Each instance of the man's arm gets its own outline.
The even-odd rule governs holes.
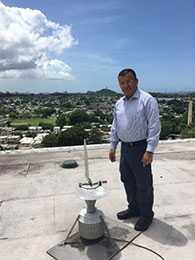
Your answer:
[[[161,127],[160,123],[159,114],[158,104],[156,100],[152,97],[149,99],[147,104],[146,107],[146,114],[148,126],[148,131],[147,146],[146,151],[143,156],[142,160],[144,165],[145,166],[152,163],[153,159],[153,154],[156,147],[158,143],[160,134]]]
[[[149,152],[154,153],[154,151],[159,141],[159,138],[161,129],[159,111],[158,104],[155,98],[151,97],[148,101],[146,105],[146,114],[148,126],[148,130],[147,145],[146,151]]]

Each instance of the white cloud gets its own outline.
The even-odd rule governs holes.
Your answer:
[[[71,68],[61,60],[55,59],[50,59],[49,56],[59,55],[66,49],[71,47],[77,43],[71,33],[71,26],[67,25],[60,25],[49,20],[47,18],[41,11],[36,10],[12,7],[5,6],[1,1],[0,3],[0,74],[0,78],[23,78],[58,79],[72,79]]]

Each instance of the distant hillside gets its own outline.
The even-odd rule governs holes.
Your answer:
[[[120,94],[116,92],[107,88],[102,89],[97,91],[88,91],[87,94],[91,94],[102,95],[110,95],[108,96],[113,95],[118,95]]]

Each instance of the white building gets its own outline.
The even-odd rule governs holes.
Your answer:
[[[24,137],[20,140],[20,144],[19,148],[32,148],[32,145],[34,141],[34,138],[30,137]]]
[[[47,134],[48,136],[48,133],[42,133],[40,134],[39,134],[34,138],[32,146],[36,148],[36,147],[40,147],[41,143],[42,143],[43,139]]]

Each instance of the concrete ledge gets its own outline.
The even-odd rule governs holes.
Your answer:
[[[0,155],[5,155],[12,154],[10,155],[25,154],[37,153],[54,152],[68,152],[79,151],[83,151],[83,145],[78,145],[80,146],[67,146],[59,147],[45,148],[41,148],[25,150],[14,150],[0,151]],[[185,143],[195,143],[195,138],[188,138],[190,139],[185,139],[167,140],[161,140],[160,139],[159,144],[166,144]],[[108,144],[103,144],[87,145],[88,150],[92,150],[103,149],[107,148],[108,150],[110,146],[109,142]],[[155,152],[158,153],[160,152]],[[194,149],[195,151],[195,148]]]

